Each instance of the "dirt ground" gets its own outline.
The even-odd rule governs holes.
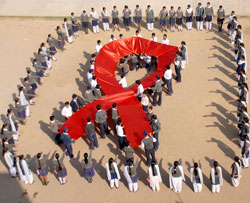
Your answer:
[[[147,168],[144,162],[145,156],[139,149],[135,156],[143,159],[138,169],[139,183],[139,192],[130,194],[123,174],[124,164],[124,155],[117,148],[118,140],[113,135],[104,140],[99,139],[100,147],[93,152],[95,175],[93,183],[89,184],[82,176],[83,174],[80,163],[84,152],[90,152],[85,139],[80,139],[73,145],[74,159],[65,158],[65,163],[68,173],[66,185],[61,186],[55,176],[50,172],[48,177],[50,182],[48,186],[43,186],[37,176],[34,174],[35,181],[34,185],[25,185],[18,180],[10,178],[1,155],[0,174],[0,202],[35,202],[39,203],[50,202],[99,202],[111,203],[116,202],[168,202],[181,203],[200,202],[204,203],[213,202],[240,202],[248,203],[250,197],[249,190],[250,174],[249,169],[243,169],[243,176],[239,188],[233,188],[230,181],[231,165],[235,155],[240,155],[240,147],[230,139],[237,137],[237,127],[228,124],[228,121],[236,121],[236,115],[227,111],[236,110],[236,104],[229,104],[229,100],[236,98],[238,90],[230,86],[236,85],[236,76],[231,74],[236,68],[235,63],[230,61],[234,56],[226,32],[218,34],[215,26],[211,32],[197,30],[168,33],[171,45],[180,46],[180,42],[184,40],[188,47],[189,63],[182,73],[183,80],[181,84],[173,83],[174,94],[170,98],[164,93],[162,106],[153,108],[163,126],[159,136],[160,146],[156,156],[159,163],[163,181],[160,192],[154,192],[150,189],[146,180],[147,176]],[[52,63],[53,68],[48,78],[43,78],[43,85],[38,88],[37,92],[39,96],[35,99],[36,105],[31,107],[32,114],[26,125],[20,127],[21,136],[16,148],[16,153],[33,156],[38,152],[49,153],[49,167],[56,151],[62,154],[62,150],[53,142],[48,125],[50,115],[54,114],[59,120],[63,121],[60,111],[64,102],[71,100],[72,92],[82,96],[86,88],[86,72],[89,66],[90,55],[94,52],[97,39],[102,40],[103,44],[108,42],[112,31],[106,32],[102,30],[96,36],[91,32],[87,35],[80,31],[79,36],[72,45],[66,44],[66,51],[58,51],[56,57],[58,61]],[[1,18],[0,35],[0,48],[1,71],[0,90],[1,94],[0,111],[2,120],[5,121],[6,108],[14,106],[13,98],[18,94],[17,86],[25,75],[27,66],[32,68],[31,61],[41,42],[46,41],[48,32],[56,36],[55,27],[63,24],[61,19],[52,19]],[[170,191],[168,182],[169,164],[182,157],[186,181],[180,194]],[[106,176],[105,165],[110,157],[114,157],[118,153],[118,164],[122,178],[119,189],[110,190]],[[220,194],[215,195],[210,192],[209,172],[211,163],[213,159],[217,160],[223,168],[224,183]],[[193,159],[201,161],[205,182],[202,193],[196,194],[192,191],[192,187],[189,177],[189,169]],[[240,18],[239,22],[243,27],[246,50],[249,54],[250,34],[249,18]],[[128,79],[130,84],[145,75],[145,70],[137,72],[129,72]],[[135,31],[134,27],[127,33],[123,27],[120,32],[126,37],[132,36]],[[149,39],[151,34],[144,27],[141,33],[144,38]],[[159,41],[163,37],[158,27],[154,31]],[[118,38],[119,32],[112,33]],[[28,194],[22,194],[26,189]]]

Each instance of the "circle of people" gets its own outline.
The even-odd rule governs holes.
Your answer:
[[[41,78],[48,76],[52,67],[51,60],[56,61],[57,45],[59,49],[64,50],[66,38],[69,44],[73,42],[73,37],[78,37],[77,33],[80,29],[80,24],[72,11],[70,25],[67,18],[64,19],[65,34],[59,25],[56,29],[58,37],[57,41],[50,33],[47,39],[48,49],[45,43],[42,43],[33,62],[34,72],[30,69],[27,70],[27,77],[24,78],[23,85],[19,87],[19,97],[15,99],[17,117],[12,109],[7,110],[8,123],[3,124],[1,132],[4,159],[12,177],[19,175],[21,181],[31,185],[34,181],[29,164],[34,159],[37,174],[44,185],[48,184],[47,176],[49,172],[47,162],[49,154],[42,156],[41,152],[29,159],[23,155],[15,155],[14,148],[19,136],[17,120],[23,125],[30,114],[29,105],[34,105],[33,98],[38,95],[34,92],[41,83]],[[248,92],[246,73],[246,54],[241,27],[237,22],[237,18],[233,10],[228,17],[228,33],[231,42],[234,46],[235,58],[233,59],[237,64],[236,74],[238,75],[239,99],[229,102],[238,102],[237,110],[239,135],[237,139],[241,148],[241,158],[235,157],[232,166],[231,180],[234,187],[238,187],[242,174],[241,168],[249,168],[249,117],[247,112]],[[144,90],[140,80],[135,81],[138,86],[136,95],[141,103],[144,110],[152,127],[153,135],[144,130],[145,137],[140,144],[145,150],[148,168],[148,182],[153,191],[159,191],[162,180],[160,169],[154,156],[159,146],[159,134],[161,127],[159,120],[153,112],[153,107],[161,104],[163,86],[167,86],[167,95],[173,95],[172,83],[172,70],[167,64],[165,75],[161,78],[157,75],[157,82],[150,88]],[[165,5],[159,13],[161,32],[167,32],[169,22],[171,32],[175,32],[175,27],[181,32],[185,20],[187,30],[192,30],[194,17],[197,30],[202,30],[204,19],[207,31],[212,30],[212,21],[214,14],[213,8],[208,1],[205,8],[199,2],[195,10],[195,16],[192,7],[188,5],[184,15],[181,6],[176,11],[172,5],[168,12]],[[112,106],[112,119],[114,123],[114,130],[119,142],[119,148],[125,153],[126,163],[124,170],[124,175],[128,183],[129,191],[138,191],[138,178],[137,174],[138,160],[134,164],[134,151],[126,137],[117,109],[117,105],[115,102]],[[58,133],[60,123],[52,114],[49,125],[57,144],[65,145],[65,151],[61,157],[56,152],[54,163],[54,172],[57,176],[60,183],[65,185],[66,181],[67,171],[63,163],[65,155],[74,157],[71,143],[75,143],[69,135],[67,127],[64,127],[62,135]],[[120,60],[117,66],[121,79],[119,83],[127,89],[126,75],[135,69],[144,68],[150,71],[153,66],[157,67],[157,57],[137,53],[130,55]],[[83,154],[84,158],[82,162],[84,176],[90,184],[95,174],[92,159],[92,152],[98,145],[94,123],[88,116],[85,134],[89,137],[91,152]],[[89,85],[85,93],[84,99],[86,104],[102,97],[101,88],[93,74],[96,56],[102,47],[101,41],[97,40],[96,53],[91,55],[90,68],[87,74]],[[182,183],[185,179],[181,160],[174,162],[170,168],[169,179],[170,188],[175,192],[182,192]],[[89,23],[90,18],[93,32],[99,33],[99,14],[92,8],[89,17],[84,9],[80,17],[82,29],[88,35]],[[219,193],[223,182],[222,169],[214,159],[210,174],[212,193]],[[183,41],[179,50],[176,54],[175,64],[176,78],[177,82],[181,82],[181,71],[187,63],[187,44]],[[119,188],[120,173],[115,159],[110,158],[106,164],[107,176],[111,187]],[[191,181],[193,185],[194,192],[201,192],[203,183],[201,163],[194,162],[190,170]],[[66,120],[83,107],[83,103],[77,95],[73,93],[71,102],[65,102],[65,106],[62,110],[62,115]],[[99,126],[101,138],[110,133],[107,123],[107,113],[100,105],[97,105],[96,120]],[[142,37],[140,34],[142,18],[142,12],[138,4],[134,11],[134,22],[137,27],[134,37]],[[146,21],[148,30],[153,32],[155,19],[153,8],[148,4],[146,11]],[[126,5],[122,12],[125,29],[129,31],[131,24],[131,11]],[[112,29],[120,31],[119,13],[115,5],[111,13],[112,19]],[[223,32],[222,27],[226,16],[223,7],[220,5],[217,11],[218,32]],[[109,30],[109,14],[104,6],[101,13],[104,32]],[[169,45],[169,41],[164,33],[161,43]],[[149,105],[148,95],[153,93],[153,106]],[[158,41],[154,32],[149,40]],[[110,41],[116,40],[112,33]],[[120,34],[120,40],[124,36]]]

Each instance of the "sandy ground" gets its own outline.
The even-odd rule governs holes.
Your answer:
[[[110,136],[104,140],[99,139],[100,147],[93,152],[95,174],[94,181],[91,185],[83,178],[80,163],[83,157],[83,153],[90,151],[85,139],[79,139],[73,146],[75,159],[70,160],[66,157],[65,162],[68,172],[68,184],[61,186],[55,176],[50,173],[48,177],[50,182],[47,187],[43,186],[36,175],[34,185],[24,185],[17,179],[11,179],[1,157],[0,172],[0,180],[1,184],[0,197],[0,202],[17,202],[21,198],[22,202],[52,202],[150,202],[173,202],[178,203],[201,202],[249,202],[249,185],[250,177],[249,170],[243,170],[243,176],[239,188],[233,188],[230,183],[231,164],[235,155],[240,155],[240,150],[236,143],[232,142],[230,138],[237,137],[237,128],[228,124],[228,120],[236,121],[235,114],[225,112],[229,110],[236,110],[235,104],[229,104],[228,100],[236,98],[237,90],[229,86],[236,84],[235,77],[230,74],[235,68],[235,64],[231,62],[233,55],[226,33],[218,34],[215,29],[211,32],[191,30],[191,31],[169,33],[170,44],[179,46],[182,40],[186,41],[189,53],[189,63],[186,69],[182,71],[183,82],[179,84],[173,83],[174,93],[172,97],[163,96],[163,105],[154,109],[162,124],[162,129],[160,133],[160,147],[156,154],[161,170],[163,181],[160,192],[152,192],[146,180],[147,174],[147,168],[142,160],[138,169],[139,183],[139,191],[135,193],[130,193],[123,175],[120,184],[120,188],[111,190],[107,182],[106,176],[105,165],[109,157],[113,157],[118,153],[118,164],[122,175],[124,167],[123,154],[117,150],[117,138]],[[82,95],[86,87],[86,81],[85,74],[89,65],[90,54],[94,52],[97,39],[101,39],[104,44],[108,42],[111,33],[102,31],[96,35],[90,33],[89,35],[79,32],[80,37],[71,45],[66,44],[66,51],[59,51],[56,56],[58,61],[53,63],[53,68],[49,77],[44,79],[43,84],[37,91],[39,97],[35,99],[36,105],[31,107],[32,116],[28,120],[27,124],[20,129],[21,136],[16,149],[18,154],[23,154],[33,156],[38,152],[50,153],[49,166],[51,165],[55,151],[62,153],[61,149],[50,139],[51,134],[48,128],[49,116],[54,113],[61,122],[60,110],[64,102],[71,99],[72,92]],[[56,26],[62,24],[62,20],[44,19],[1,18],[0,37],[0,44],[1,76],[0,85],[1,99],[0,108],[2,120],[5,120],[6,109],[14,104],[12,97],[17,94],[17,85],[21,83],[20,79],[26,75],[25,71],[26,67],[31,67],[31,61],[41,42],[45,41],[48,33],[56,35],[54,30]],[[183,160],[184,171],[187,179],[180,194],[176,194],[170,190],[168,181],[169,165],[179,158]],[[219,195],[213,195],[210,191],[209,175],[210,165],[213,159],[217,159],[223,168],[224,184]],[[203,168],[205,183],[201,194],[193,193],[189,177],[189,169],[192,159],[201,161]],[[249,54],[250,36],[249,18],[240,18],[239,22],[243,27],[245,43]],[[130,84],[146,73],[142,70],[138,73],[130,72],[128,78]],[[132,36],[135,31],[134,27],[130,32],[120,29],[126,38]],[[151,34],[143,28],[141,35],[148,39]],[[138,149],[137,157],[145,159],[144,154]],[[159,40],[162,35],[158,29],[154,29]],[[20,196],[26,188],[28,195]],[[115,36],[117,39],[119,33],[115,31]],[[33,197],[34,192],[38,194]]]

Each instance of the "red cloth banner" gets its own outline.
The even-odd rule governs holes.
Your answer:
[[[97,104],[101,104],[102,108],[107,111],[111,109],[113,103],[117,103],[118,112],[123,124],[127,138],[130,142],[132,147],[140,145],[144,135],[144,131],[153,132],[147,118],[146,114],[143,110],[141,104],[135,96],[137,89],[137,84],[128,89],[124,89],[118,82],[115,76],[115,72],[117,64],[121,58],[133,53],[143,53],[154,56],[158,58],[158,65],[157,70],[142,80],[141,82],[144,88],[145,89],[153,85],[156,81],[156,75],[162,76],[166,70],[165,66],[171,64],[174,60],[176,56],[176,51],[178,51],[178,47],[166,45],[138,37],[132,37],[126,39],[116,40],[105,45],[103,47],[100,51],[96,59],[94,75],[95,73],[97,80],[106,96],[103,97],[85,106],[77,112],[72,115],[64,124],[61,129],[61,133],[64,126],[67,126],[70,135],[72,139],[77,139],[85,134],[85,126],[87,122],[86,119],[89,115],[94,122],[95,118],[95,114],[98,110],[96,108]]]

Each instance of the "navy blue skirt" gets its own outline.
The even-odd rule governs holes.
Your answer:
[[[33,94],[28,96],[29,100],[34,98],[34,96],[31,96],[35,94],[34,90],[31,89],[26,92],[29,94]]]
[[[174,25],[175,23],[175,18],[173,17],[168,19],[170,20],[169,21],[170,25]]]
[[[43,168],[39,170],[39,172],[40,176],[47,176],[48,174],[48,167],[44,168]]]
[[[68,34],[70,38],[72,36],[72,32],[69,28],[68,30]]]
[[[115,25],[119,25],[119,18],[113,18],[112,20],[112,24]]]
[[[182,25],[182,18],[176,18],[176,24],[178,25]]]
[[[41,62],[41,65],[45,67],[47,67],[47,65],[46,60],[45,62]]]
[[[18,130],[18,126],[16,122],[14,123],[16,130],[17,132]],[[13,132],[12,131],[12,128],[10,124],[9,126],[9,131]]]
[[[79,26],[78,25],[74,25],[74,27],[72,24],[72,28],[73,32],[77,32],[79,30]]]
[[[84,28],[88,28],[89,23],[87,22],[82,22],[82,27]]]
[[[206,22],[211,22],[212,20],[212,16],[206,16],[205,19]]]
[[[110,173],[111,177],[112,180],[117,179],[118,179],[117,175],[114,171],[114,173]]]
[[[201,16],[196,16],[196,21],[198,22],[203,21],[203,17]]]
[[[92,20],[92,26],[97,26],[98,24],[98,20]]]
[[[84,169],[84,177],[86,178],[93,177],[95,174],[93,167],[86,169]]]
[[[12,136],[9,140],[8,138],[8,143],[11,144],[15,144],[13,137]]]
[[[151,18],[147,18],[146,21],[148,23],[153,23],[153,19]]]
[[[50,47],[50,51],[53,51],[49,53],[51,54],[49,55],[55,55],[56,51],[57,52],[55,47]]]
[[[217,18],[217,24],[223,24],[224,22],[224,18],[222,19]]]
[[[67,176],[67,172],[66,168],[61,169],[63,170],[57,170],[57,176],[63,178]]]
[[[26,111],[24,109],[22,112],[18,112],[18,117],[24,119],[26,118]]]
[[[188,17],[186,17],[186,22],[192,22],[192,16]]]
[[[130,18],[125,18],[124,16],[123,21],[125,26],[129,26],[131,23],[131,18],[129,17]]]
[[[130,177],[132,181],[132,183],[137,183],[138,181],[137,175],[135,176],[130,176]]]
[[[162,26],[166,26],[167,24],[167,19],[163,20],[160,20],[160,25]]]
[[[40,72],[37,72],[37,76],[42,77],[44,76],[42,71],[38,71]]]
[[[109,18],[103,18],[102,21],[104,23],[109,23]]]
[[[136,16],[135,15],[134,20],[136,24],[141,24],[141,21],[142,17],[140,16]]]

